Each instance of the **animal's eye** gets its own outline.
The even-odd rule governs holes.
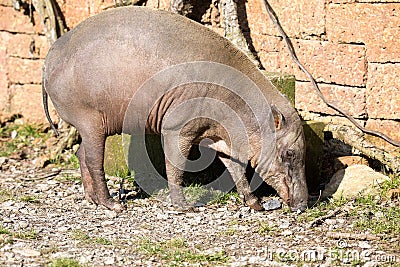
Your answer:
[[[290,149],[289,149],[285,151],[283,157],[286,160],[290,161],[294,161],[296,157],[295,152],[294,150]]]

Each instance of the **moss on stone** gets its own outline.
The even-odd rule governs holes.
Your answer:
[[[323,154],[324,136],[324,132],[325,124],[321,122],[313,121],[303,121],[303,127],[305,136],[306,146],[306,170],[307,184],[310,191],[311,192],[315,191],[318,187],[320,183],[321,179],[321,166]]]
[[[278,90],[285,95],[286,95],[293,107],[295,106],[295,80],[296,82],[295,76],[289,74],[285,74],[273,72],[269,72],[262,70],[263,74],[267,77]]]

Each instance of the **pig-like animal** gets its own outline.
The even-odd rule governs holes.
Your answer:
[[[106,136],[128,132],[142,131],[148,134],[161,134],[167,137],[179,137],[177,143],[165,141],[164,149],[170,147],[172,151],[179,151],[180,155],[187,156],[192,144],[199,144],[202,139],[213,140],[205,144],[215,151],[232,175],[238,191],[243,197],[246,204],[257,211],[262,209],[258,199],[252,193],[248,180],[244,177],[246,165],[250,164],[265,182],[274,188],[285,202],[294,210],[305,210],[308,197],[305,175],[305,147],[302,126],[299,116],[289,102],[264,76],[243,53],[227,40],[203,26],[184,17],[167,12],[139,7],[123,7],[104,12],[88,19],[57,40],[51,48],[46,58],[43,70],[43,98],[46,115],[54,129],[47,107],[48,94],[61,118],[76,127],[83,139],[78,152],[85,195],[88,201],[118,211],[122,210],[122,205],[113,200],[107,187],[103,165]],[[169,155],[166,159],[166,170],[172,203],[182,206],[187,205],[181,187],[184,170],[172,161]],[[175,84],[173,89],[169,90],[169,81],[158,80],[148,92],[143,89],[153,77],[176,66],[176,76],[185,79],[192,74],[208,72],[212,82],[202,80],[191,83]],[[243,87],[232,90],[226,87],[233,78],[224,72],[215,74],[214,66],[241,74],[249,80],[238,78],[235,85],[254,84],[260,92]],[[144,125],[126,122],[126,114],[129,109],[134,120],[136,116],[146,118]],[[228,112],[216,119],[222,106],[232,111],[232,117]],[[193,114],[180,104],[192,101]],[[224,127],[225,120],[239,118],[240,123],[225,122],[231,126]],[[248,140],[237,139],[233,141],[235,135],[244,133]],[[210,99],[224,104],[219,107],[205,100]],[[271,125],[270,118],[274,128],[273,136],[265,125]],[[215,82],[215,76],[221,78],[222,82]],[[215,114],[207,118],[203,113]],[[267,149],[262,148],[266,145],[274,144]],[[136,95],[136,105],[131,105]],[[168,116],[173,111],[179,115]],[[174,79],[175,75],[170,75],[167,79]],[[195,112],[199,118],[191,118]]]

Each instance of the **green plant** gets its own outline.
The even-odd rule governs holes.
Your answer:
[[[237,191],[229,191],[231,192],[224,193],[220,193],[215,196],[214,200],[211,201],[211,204],[215,204],[226,205],[231,201],[232,201],[235,203],[241,203],[240,197]]]
[[[226,263],[229,259],[227,255],[222,251],[214,253],[206,253],[196,252],[190,249],[186,241],[182,239],[178,238],[162,242],[154,242],[148,239],[144,239],[140,242],[139,247],[139,251],[145,254],[145,255],[159,258],[162,260],[167,261],[170,266],[183,266],[187,263],[191,264],[204,265],[210,266],[211,265]]]
[[[105,238],[101,237],[95,239],[95,243],[102,245],[112,245],[112,242],[109,240]]]
[[[26,239],[35,239],[37,238],[37,234],[34,230],[26,231],[22,231],[14,232],[6,228],[4,228],[1,224],[0,226],[0,234],[7,235],[11,237],[11,238]]]
[[[72,230],[71,234],[72,234],[73,239],[79,241],[83,242],[87,242],[91,239],[90,238],[86,233],[79,229],[74,229],[76,230]]]
[[[9,156],[17,151],[24,147],[32,147],[41,143],[43,143],[48,139],[50,135],[46,133],[43,133],[41,125],[25,124],[21,124],[23,125],[13,123],[15,124],[9,124],[5,126],[0,128],[0,138],[5,138],[10,139],[6,142],[0,142],[0,156]],[[35,142],[32,142],[36,139],[39,139]]]
[[[279,229],[275,226],[272,226],[267,223],[266,223],[259,221],[259,229],[258,227],[257,233],[261,235],[269,235],[273,234]]]
[[[0,193],[0,203],[5,202],[10,200],[14,200],[14,194],[9,191],[5,190],[1,190]]]
[[[390,180],[386,180],[382,183],[380,185],[380,195],[383,197],[387,197],[387,194],[389,190],[394,189],[400,189],[400,176],[390,175],[389,174]]]
[[[112,245],[112,242],[109,240],[105,238],[101,237],[93,238],[91,237],[83,231],[79,229],[76,229],[71,231],[72,237],[74,240],[79,241],[85,244],[91,244],[108,245]]]
[[[53,260],[52,260],[50,264],[47,266],[52,267],[79,267],[81,266],[78,261],[74,260],[75,259],[65,258],[58,258]]]
[[[28,196],[23,196],[19,198],[20,201],[28,203],[38,203],[40,202],[38,198],[35,196],[30,196],[26,195]]]

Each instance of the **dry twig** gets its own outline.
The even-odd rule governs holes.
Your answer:
[[[319,217],[315,219],[309,224],[308,228],[311,228],[322,223],[327,219],[331,218],[335,216],[341,211],[341,207],[337,207],[334,211],[329,214]]]

